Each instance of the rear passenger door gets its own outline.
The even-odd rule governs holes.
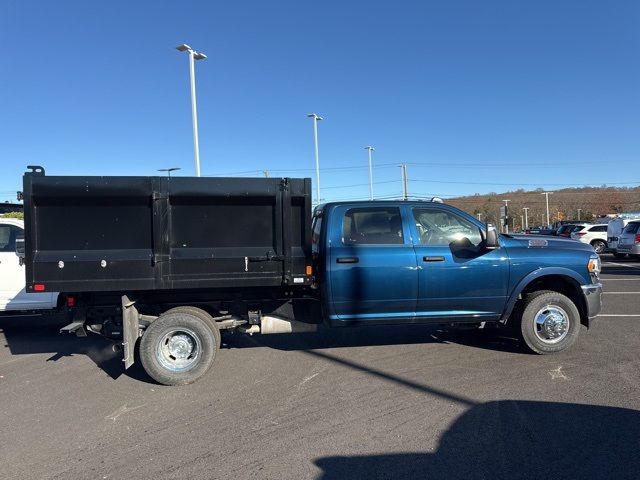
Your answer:
[[[367,322],[382,321],[398,321],[413,318],[416,304],[418,279],[416,259],[409,234],[402,219],[403,206],[351,206],[343,205],[335,208],[332,214],[330,250],[330,297],[331,311],[329,316],[331,321],[363,321]]]

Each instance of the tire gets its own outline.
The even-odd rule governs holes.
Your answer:
[[[192,314],[199,317],[202,320],[208,323],[212,328],[216,326],[215,320],[213,318],[209,313],[202,309],[198,307],[190,306],[181,306],[172,308],[163,314],[174,313],[185,313]]]
[[[220,347],[220,333],[214,324],[205,318],[209,314],[194,307],[178,307],[163,314],[147,328],[140,341],[139,356],[145,371],[157,382],[164,385],[183,385],[193,383],[204,375],[213,365],[217,352]]]
[[[599,254],[604,253],[604,252],[607,247],[607,243],[602,240],[595,240],[591,242],[591,244],[597,254]]]
[[[520,338],[526,348],[536,354],[550,354],[559,352],[569,348],[576,342],[580,329],[580,315],[577,307],[569,298],[562,294],[554,291],[539,291],[527,296],[520,320]]]

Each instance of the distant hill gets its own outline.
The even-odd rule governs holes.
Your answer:
[[[592,187],[570,188],[553,191],[549,196],[549,213],[552,221],[581,219],[590,221],[603,216],[624,212],[640,212],[640,186],[628,188],[601,186],[603,187]],[[446,199],[447,203],[462,209],[477,217],[479,213],[483,222],[498,223],[500,207],[504,205],[503,200],[510,200],[508,204],[510,221],[509,222],[510,229],[520,229],[522,218],[524,214],[523,208],[528,207],[528,226],[541,225],[546,223],[546,206],[544,190],[540,189],[530,191],[519,190],[502,193],[477,194],[473,195]]]

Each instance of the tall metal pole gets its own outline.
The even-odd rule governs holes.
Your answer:
[[[195,170],[196,176],[200,178],[200,167],[199,144],[198,126],[197,115],[196,98],[195,75],[195,60],[202,60],[207,58],[204,53],[194,51],[188,44],[182,44],[175,48],[182,52],[187,51],[189,55],[190,88],[191,94],[192,118]]]
[[[580,216],[582,209],[579,208],[577,209],[578,217],[577,219],[580,220]]]
[[[372,152],[375,151],[374,147],[370,146],[366,146],[365,149],[368,150],[369,172],[369,184],[370,196],[370,200],[373,200],[374,196],[373,195],[373,188],[372,167]]]
[[[508,202],[510,202],[510,200],[508,199],[503,199],[505,200],[501,200],[505,203],[505,233],[509,234],[508,220],[509,216],[508,211]]]
[[[312,113],[307,115],[307,117],[312,118],[313,122],[314,140],[315,163],[316,171],[316,188],[317,194],[316,203],[319,204],[320,202],[320,181],[319,158],[318,138],[317,127],[317,122],[323,118],[314,113]]]
[[[195,75],[195,66],[194,51],[190,49],[189,54],[190,80],[192,111],[193,136],[194,150],[194,155],[196,176],[200,178],[200,164],[199,149],[198,128],[197,115],[196,98]]]
[[[523,209],[525,213],[524,212],[525,218],[525,229],[528,229],[528,213],[529,207],[524,207]]]
[[[547,222],[547,226],[548,228],[551,224],[550,225],[549,208],[549,194],[551,194],[554,192],[543,192],[542,195],[543,193],[546,197],[546,206]]]
[[[406,164],[404,163],[400,165],[402,175],[403,195],[403,200],[408,200],[408,181],[406,168]]]

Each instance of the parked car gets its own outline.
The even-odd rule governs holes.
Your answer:
[[[568,238],[570,237],[571,233],[576,226],[575,224],[564,224],[559,227],[556,231],[556,236]]]
[[[571,238],[591,245],[598,254],[603,253],[607,247],[607,224],[594,224],[592,225],[577,226],[571,233]]]
[[[618,254],[625,255],[630,255],[636,258],[640,258],[640,221],[629,221],[619,238],[616,251]]]
[[[27,293],[25,289],[25,275],[24,266],[16,252],[16,244],[19,239],[24,237],[24,225],[22,220],[18,219],[0,217],[0,313],[4,312],[37,311],[54,309],[57,305],[58,292]]]
[[[551,228],[544,226],[539,226],[535,227],[532,227],[526,230],[525,229],[525,234],[538,235],[544,235],[553,236],[555,232],[555,230]]]
[[[613,252],[615,257],[621,258],[625,257],[626,253],[621,253],[617,251],[618,239],[629,222],[636,220],[640,220],[640,212],[631,212],[629,213],[622,213],[608,223],[607,234],[608,251]]]

